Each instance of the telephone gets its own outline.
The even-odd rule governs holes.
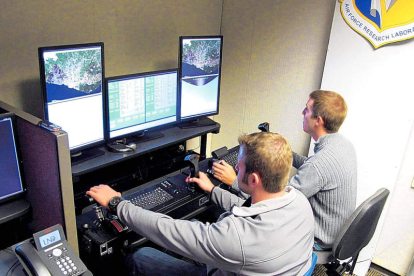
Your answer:
[[[80,275],[85,276],[91,276],[92,274],[86,267],[70,246],[65,237],[62,226],[58,224],[39,232],[33,234],[33,238],[24,241],[13,246],[12,248],[23,267],[29,276],[55,276],[59,275],[66,276],[76,276]]]

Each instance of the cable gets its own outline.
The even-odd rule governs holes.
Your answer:
[[[189,151],[193,151],[197,149],[200,149],[201,145],[201,137],[199,137],[198,147],[188,150]]]

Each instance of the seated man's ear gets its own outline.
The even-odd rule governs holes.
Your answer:
[[[319,125],[325,126],[324,125],[324,121],[322,117],[320,116],[318,116],[316,120],[316,124]]]
[[[259,174],[257,173],[251,173],[248,178],[248,184],[253,187],[257,186],[257,185],[261,184],[261,179]]]

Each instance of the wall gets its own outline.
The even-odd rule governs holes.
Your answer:
[[[211,35],[220,33],[221,16],[223,0],[188,0],[125,0],[119,1],[97,0],[52,1],[42,0],[34,1],[22,0],[20,1],[3,1],[0,11],[0,31],[1,35],[0,46],[0,100],[42,118],[42,108],[37,47],[102,41],[105,45],[105,66],[106,76],[110,76],[173,68],[178,67],[178,36],[183,35]]]
[[[371,260],[388,269],[397,271],[403,275],[413,255],[406,256],[408,262],[399,257],[400,252],[413,252],[412,234],[410,230],[414,223],[414,213],[411,207],[414,197],[414,191],[409,189],[413,175],[412,156],[412,150],[409,146],[409,139],[414,117],[412,110],[414,95],[411,82],[412,76],[411,66],[414,61],[414,39],[384,46],[375,50],[367,40],[347,25],[340,12],[340,4],[338,0],[335,10],[322,83],[321,87],[342,93],[348,104],[348,115],[340,131],[354,143],[358,157],[358,204],[382,187],[389,189],[391,193],[376,232],[370,244],[361,252],[355,275],[363,275],[368,269]],[[383,258],[387,256],[391,257],[387,261]],[[384,232],[380,232],[384,224]]]
[[[223,14],[222,33],[224,37],[223,70],[222,86],[220,102],[221,107],[219,115],[213,118],[223,126],[219,135],[212,137],[212,148],[216,149],[223,146],[231,147],[237,145],[237,136],[244,132],[248,133],[258,131],[257,126],[263,122],[269,122],[271,131],[280,133],[286,137],[295,151],[306,154],[309,146],[309,137],[302,129],[302,111],[307,101],[310,92],[320,87],[329,34],[331,26],[333,10],[335,2],[326,0],[308,1],[297,0],[281,1],[225,0]]]
[[[392,196],[389,200],[390,202],[388,211],[384,221],[384,224],[380,234],[373,261],[374,263],[386,268],[400,275],[414,275],[414,270],[409,274],[410,266],[414,256],[414,224],[414,192],[411,187],[410,183],[414,180],[414,123],[411,128],[411,133],[404,152],[404,156],[401,165],[393,192]],[[411,268],[414,269],[414,264]]]

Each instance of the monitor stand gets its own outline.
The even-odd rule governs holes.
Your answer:
[[[164,137],[165,135],[160,131],[155,131],[147,132],[149,131],[144,131],[127,139],[127,143],[140,143],[149,141]]]
[[[136,147],[137,149],[137,144],[153,140],[164,137],[165,136],[161,131],[157,131],[151,132],[144,131],[136,135],[126,138],[121,139],[107,144],[107,147],[109,151],[119,153],[123,153],[135,151]]]
[[[86,149],[79,152],[77,152],[73,154],[71,152],[71,162],[72,166],[86,161],[97,157],[103,155],[105,152],[97,148],[92,148],[94,149]]]
[[[217,124],[216,122],[206,117],[205,118],[201,118],[187,121],[183,122],[177,124],[178,127],[182,129],[192,128],[199,127],[211,126]]]

